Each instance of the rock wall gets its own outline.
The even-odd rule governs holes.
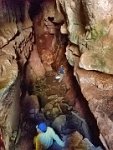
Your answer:
[[[0,127],[1,133],[4,143],[6,150],[10,149],[9,148],[9,142],[12,135],[13,131],[18,129],[19,117],[19,113],[20,93],[21,95],[20,86],[20,81],[21,79],[19,74],[23,70],[25,63],[26,63],[32,49],[33,42],[32,29],[32,23],[29,18],[28,12],[29,4],[27,1],[23,2],[24,1],[17,1],[4,0],[0,1]],[[2,149],[1,146],[0,144],[0,149]]]
[[[90,109],[93,113],[97,121],[98,126],[100,130],[100,136],[103,144],[108,146],[108,149],[113,150],[113,140],[112,142],[113,137],[112,130],[113,126],[112,117],[111,117],[113,112],[112,109],[113,102],[112,101],[113,94],[112,79],[113,81],[112,55],[113,52],[112,47],[112,24],[113,26],[112,20],[113,2],[110,0],[95,0],[97,1],[91,0],[70,0],[72,1],[64,0],[56,0],[57,7],[59,11],[65,15],[65,27],[68,32],[69,44],[66,49],[66,56],[68,61],[74,68],[74,74],[81,88],[82,93],[88,102]]]
[[[8,105],[10,109],[13,105],[17,97],[13,97],[13,102],[10,104],[10,97],[4,105],[6,95],[7,97],[10,87],[15,83],[18,76],[20,73],[22,83],[28,87],[38,80],[44,77],[46,71],[49,71],[53,69],[57,69],[60,64],[64,64],[67,68],[67,61],[73,68],[73,74],[80,86],[82,93],[88,102],[90,110],[91,110],[95,117],[100,131],[100,138],[106,149],[113,150],[113,141],[112,143],[113,135],[113,113],[112,109],[113,101],[112,99],[113,95],[113,89],[112,85],[113,79],[113,70],[112,59],[113,53],[112,46],[113,34],[112,36],[113,24],[113,18],[112,14],[113,8],[113,4],[112,0],[45,0],[35,1],[19,0],[15,1],[9,0],[1,0],[0,3],[0,102],[0,127],[2,128],[3,124],[5,125],[9,118],[9,114],[4,107]],[[21,84],[22,90],[28,91]],[[67,83],[67,88],[70,89],[70,87]],[[69,93],[73,93],[71,89]],[[3,114],[7,114],[5,118]],[[67,60],[64,60],[66,56]]]
[[[7,94],[1,102],[0,107],[0,126],[3,136],[4,143],[6,150],[10,149],[9,148],[9,144],[10,146],[11,139],[14,135],[13,136],[14,132],[17,133],[18,129],[19,122],[20,116],[20,107],[19,102],[20,88],[20,84],[19,77],[10,87],[7,92]]]
[[[85,0],[70,0],[72,1],[64,0],[60,0],[52,1],[46,0],[48,1],[40,1],[41,5],[39,10],[38,8],[38,15],[35,16],[33,20],[34,24],[35,37],[38,53],[45,70],[48,71],[53,68],[57,69],[60,64],[66,64],[64,52],[69,63],[74,69],[73,73],[80,86],[82,93],[88,102],[90,109],[94,115],[97,121],[97,124],[100,130],[100,137],[104,145],[110,149],[112,149],[112,132],[108,133],[112,128],[112,120],[110,116],[112,116],[112,88],[112,55],[112,10],[113,4],[111,0],[106,0],[103,2],[100,0],[95,1],[91,0],[83,1]],[[108,106],[107,111],[105,105],[107,104]],[[105,117],[107,121],[107,128],[106,126]],[[67,83],[67,87],[69,86]]]

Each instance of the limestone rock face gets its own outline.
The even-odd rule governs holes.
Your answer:
[[[83,10],[88,13],[87,14],[87,15],[90,22],[88,23],[92,24],[96,22],[101,22],[105,21],[107,24],[112,18],[111,13],[113,12],[112,7],[113,9],[113,2],[110,0],[102,0],[104,1],[98,0],[95,1],[91,0],[85,0],[87,1],[82,0],[82,2],[84,6],[85,9]]]
[[[83,1],[84,10],[89,20],[88,25],[89,23],[89,29],[86,28],[86,35],[85,39],[87,46],[86,50],[84,50],[84,54],[81,57],[79,66],[87,70],[96,70],[102,72],[108,73],[109,74],[113,74],[112,71],[113,71],[111,59],[110,57],[112,57],[112,46],[113,48],[112,41],[113,40],[112,31],[113,25],[111,20],[113,19],[112,15],[110,15],[113,11],[113,2],[109,0],[102,1],[98,0],[96,1]],[[90,52],[86,51],[89,50]],[[87,11],[87,15],[86,13]]]
[[[65,20],[66,22],[68,34],[70,41],[75,44],[78,44],[79,36],[84,33],[84,27],[83,29],[84,21],[85,20],[82,20],[84,16],[85,15],[81,13],[82,9],[81,5],[81,1],[75,0],[67,1],[69,0],[56,0],[57,5],[59,12],[61,12],[63,11],[59,8],[62,8],[67,17],[67,20]],[[83,17],[80,16],[84,15],[83,16]]]
[[[29,1],[19,1],[1,0],[0,3],[0,128],[2,132],[5,146],[6,149],[9,150],[9,142],[11,137],[14,130],[17,130],[19,121],[19,114],[20,84],[18,76],[19,72],[23,72],[25,63],[26,63],[32,49],[32,44],[33,40],[32,35],[32,24],[28,14],[29,5]]]
[[[10,81],[9,85],[5,85],[7,86],[5,87],[3,92],[1,93],[4,94],[0,100],[0,127],[2,131],[4,144],[5,144],[5,148],[8,150],[9,149],[10,139],[13,133],[14,130],[15,132],[18,128],[19,118],[19,112],[20,114],[19,107],[19,101],[20,87],[19,80],[16,80],[16,82],[13,78],[12,81]],[[1,89],[0,92],[2,91]]]
[[[113,124],[112,117],[112,100],[113,94],[112,96],[113,91],[112,82],[113,69],[112,65],[113,59],[112,60],[113,54],[113,36],[112,32],[113,28],[113,21],[112,23],[113,17],[112,15],[113,11],[113,0],[78,0],[80,1],[72,0],[69,1],[65,0],[56,0],[57,8],[60,13],[64,14],[65,18],[66,28],[68,32],[69,43],[66,49],[66,57],[70,65],[74,67],[74,74],[80,86],[82,93],[88,102],[90,109],[94,115],[97,121],[98,126],[100,130],[100,132],[103,137],[103,144],[108,146],[110,150],[113,150],[112,139],[112,128]]]
[[[16,33],[21,31],[21,30],[32,26],[32,24],[28,14],[29,6],[29,5],[28,1],[22,1],[22,0],[20,1],[16,0],[18,1],[13,1],[13,2],[9,0],[7,1],[8,0],[3,0],[1,1],[0,2],[0,15],[1,13],[0,18],[0,48],[7,44],[9,40],[11,40],[15,35]]]
[[[7,55],[4,53],[5,54],[1,54],[0,57],[0,69],[1,67],[0,72],[0,98],[2,98],[2,95],[3,97],[5,91],[7,91],[7,90],[10,86],[15,81],[18,74],[18,69],[16,61],[9,55]]]
[[[106,50],[108,49],[104,49],[97,52],[95,51],[89,51],[88,53],[88,51],[83,54],[82,55],[80,59],[79,67],[80,65],[80,67],[85,69],[88,70],[97,70],[101,72],[104,72],[109,74],[113,74],[113,68],[112,63],[113,51],[110,49]]]
[[[10,118],[9,111],[14,103],[11,100],[12,97],[6,98],[9,90],[15,82],[18,76],[19,70],[21,75],[21,82],[25,81],[28,85],[44,77],[46,71],[51,71],[53,66],[56,70],[62,62],[66,63],[68,62],[73,68],[73,73],[80,86],[83,95],[88,102],[88,104],[97,121],[98,126],[103,139],[101,139],[103,143],[109,150],[113,150],[113,112],[112,108],[113,104],[113,67],[112,63],[113,59],[113,14],[113,0],[49,0],[41,1],[41,8],[37,5],[31,9],[34,1],[20,0],[1,0],[0,3],[0,99],[1,103],[0,108],[0,127],[6,125]],[[55,118],[60,111],[57,107],[50,104],[48,107],[52,109],[46,111],[47,115],[53,114]],[[72,104],[74,105],[75,98],[77,97],[73,90],[67,85],[68,92],[67,97],[71,96]],[[35,42],[33,36],[32,23],[29,17],[31,17],[34,22]],[[11,128],[10,131],[12,131],[12,127],[8,124]],[[5,139],[10,137],[9,134]],[[6,143],[7,147],[8,150],[8,143]],[[17,99],[15,96],[13,100]],[[66,56],[67,61],[65,59],[65,54]],[[3,129],[4,133],[5,129]]]
[[[113,104],[112,100],[113,94],[113,85],[112,87],[113,82],[113,78],[111,75],[107,75],[105,74],[99,73],[92,71],[87,71],[80,69],[78,69],[77,72],[79,77],[79,81],[81,88],[82,92],[88,101],[89,105],[89,106],[95,117],[97,121],[97,124],[100,130],[100,132],[103,136],[105,141],[106,141],[107,145],[109,145],[110,149],[112,149],[112,137],[113,135],[111,131],[112,131],[113,125],[113,120],[112,116],[113,112],[112,110]]]
[[[18,28],[17,30],[17,26],[16,23],[9,23],[7,24],[3,24],[5,25],[1,26],[0,31],[1,29],[1,36],[3,37],[8,41],[12,39],[17,32]],[[2,48],[2,45],[1,46]]]
[[[106,1],[102,2],[98,0],[94,2],[89,0],[87,1],[82,0],[80,1],[63,1],[57,0],[57,5],[59,12],[63,12],[59,9],[62,8],[64,12],[67,16],[67,28],[69,33],[68,34],[69,40],[73,43],[79,46],[79,51],[84,55],[81,55],[80,63],[79,66],[87,70],[96,70],[102,72],[109,73],[107,74],[112,74],[113,67],[112,69],[111,64],[112,63],[109,58],[111,56],[112,58],[112,42],[111,42],[113,38],[112,33],[112,16],[112,12],[113,2],[109,0],[104,0]],[[77,13],[81,10],[82,10],[81,13]],[[90,55],[89,53],[90,50]]]
[[[68,61],[71,66],[77,65],[75,66],[77,66],[79,62],[80,53],[78,47],[76,45],[72,44],[71,44],[67,46],[66,49],[66,53],[65,54]]]
[[[7,25],[4,20],[3,21],[4,22],[1,22],[2,20],[1,20],[0,19],[0,48],[1,48],[7,44],[9,40],[11,40],[15,35],[16,33],[17,35],[18,29],[17,24],[14,22],[7,22]],[[2,14],[3,16],[3,18],[2,19],[4,18],[4,14]],[[2,5],[1,3],[0,5]],[[2,13],[4,12],[0,12]]]

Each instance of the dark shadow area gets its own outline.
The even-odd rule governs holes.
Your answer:
[[[29,0],[30,2],[29,15],[32,21],[33,19],[36,15],[38,15],[42,10],[42,6],[41,8],[43,0]]]
[[[7,10],[7,16],[6,14],[7,18],[7,21],[10,22],[10,21],[18,23],[19,22],[23,22],[25,18],[25,1],[21,0],[15,0],[17,1],[13,0],[5,0],[4,3],[4,7],[6,8],[3,8]]]

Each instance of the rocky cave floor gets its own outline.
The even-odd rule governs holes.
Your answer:
[[[63,81],[59,82],[55,79],[56,73],[56,72],[51,71],[46,74],[46,78],[45,78],[40,81],[38,81],[36,85],[31,89],[31,95],[35,95],[39,98],[35,100],[38,101],[38,106],[37,104],[35,108],[32,109],[38,109],[38,111],[40,107],[40,116],[45,120],[46,120],[47,124],[53,127],[54,129],[59,135],[63,140],[67,139],[67,145],[66,150],[69,149],[69,150],[73,149],[89,150],[93,150],[94,146],[89,142],[91,138],[89,128],[86,122],[74,108],[65,101],[66,87],[64,82]],[[28,110],[26,114],[25,110],[26,112],[25,104],[21,114],[22,116],[20,120],[19,130],[15,133],[14,132],[14,137],[12,137],[11,146],[10,145],[10,150],[34,150],[35,148],[33,144],[33,137],[37,134],[35,128],[36,124],[35,117],[34,118],[29,115]],[[101,148],[97,150],[102,150]]]

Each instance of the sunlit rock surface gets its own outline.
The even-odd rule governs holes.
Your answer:
[[[96,70],[102,72],[108,73],[109,74],[113,74],[112,62],[111,57],[112,59],[112,46],[113,48],[112,41],[113,40],[112,31],[113,25],[112,20],[113,18],[111,14],[113,13],[113,2],[109,0],[101,1],[102,0],[93,1],[87,0],[89,1],[83,1],[84,10],[86,15],[87,15],[88,21],[89,29],[86,29],[85,41],[87,46],[86,51],[85,49],[84,53],[81,57],[80,63],[79,66],[87,70]]]

